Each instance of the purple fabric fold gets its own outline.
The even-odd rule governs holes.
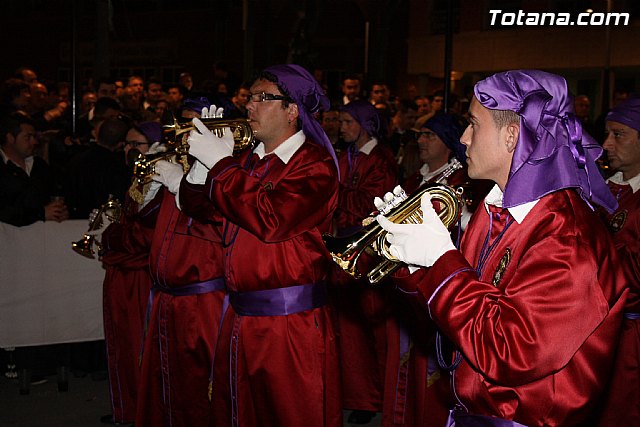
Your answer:
[[[609,190],[595,162],[603,153],[602,147],[590,136],[582,131],[582,127],[573,110],[573,99],[570,95],[565,79],[560,76],[537,70],[515,70],[496,74],[477,83],[474,89],[477,100],[484,106],[490,109],[514,111],[520,115],[520,136],[515,149],[508,181],[504,191],[504,207],[508,208],[539,199],[545,195],[564,188],[575,188],[590,206],[599,205],[612,213],[617,207],[617,202]]]
[[[326,286],[324,283],[317,283],[280,288],[246,292],[229,292],[229,301],[235,312],[240,315],[245,316],[277,316],[293,314],[309,310],[323,306],[327,303]]]
[[[319,122],[313,115],[321,110],[326,111],[330,110],[330,102],[323,89],[317,81],[307,70],[300,66],[295,64],[283,64],[269,67],[264,70],[277,78],[279,86],[283,88],[287,95],[297,104],[304,134],[314,142],[326,148],[333,158],[337,168],[338,166],[337,158],[331,143]]]

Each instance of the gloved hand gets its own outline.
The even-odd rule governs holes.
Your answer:
[[[204,106],[201,113],[201,118],[222,118],[224,109],[221,107],[217,109],[216,110],[216,105],[212,105],[208,108]]]
[[[183,176],[183,169],[180,165],[163,160],[156,162],[155,169],[156,174],[152,175],[153,180],[161,183],[166,186],[171,193],[176,194],[179,188],[181,180]]]
[[[391,253],[406,264],[427,267],[431,266],[446,252],[456,248],[452,242],[449,232],[440,219],[433,208],[430,194],[426,193],[421,197],[421,207],[423,214],[423,224],[396,224],[381,215],[376,218],[382,228],[388,232],[387,240],[391,245],[389,249]]]
[[[200,162],[201,161],[196,160],[191,167],[188,173],[186,178],[189,183],[201,185],[205,184],[209,169]]]
[[[90,227],[92,223],[100,222],[101,224],[100,228],[94,230],[90,230],[84,233],[90,236],[101,236],[102,234],[111,223],[107,217],[105,212],[100,213],[100,219],[97,220],[95,219],[98,213],[96,208],[91,214],[89,218]]]
[[[144,192],[144,199],[140,207],[140,209],[144,208],[150,201],[154,199],[157,193],[162,186],[163,184],[159,182],[155,181],[151,181],[148,185],[148,189]]]
[[[219,137],[209,130],[198,118],[194,118],[192,122],[195,126],[197,130],[191,130],[187,141],[189,145],[189,153],[201,162],[205,166],[210,169],[219,161],[223,158],[231,156],[233,152],[234,144],[233,134],[230,128],[225,128],[223,137]]]
[[[162,152],[166,152],[167,148],[168,147],[164,144],[161,145],[160,141],[157,141],[150,146],[148,150],[145,154],[148,155],[154,154]]]

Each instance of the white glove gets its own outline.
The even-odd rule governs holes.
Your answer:
[[[449,232],[440,219],[433,208],[430,194],[426,193],[421,197],[421,206],[423,214],[423,224],[396,224],[381,215],[376,218],[383,229],[387,231],[387,241],[391,244],[389,249],[392,254],[406,264],[427,267],[431,266],[446,252],[456,248],[452,242]]]
[[[233,152],[234,144],[233,134],[230,128],[224,128],[224,133],[222,137],[219,137],[209,130],[198,118],[194,118],[192,122],[198,130],[191,130],[187,141],[189,145],[189,153],[201,162],[205,166],[210,169],[219,161],[223,158],[231,156]]]
[[[215,105],[211,105],[209,108],[205,107],[203,107],[201,115],[201,118],[222,118],[224,109],[221,107],[217,109]]]
[[[155,173],[152,177],[153,180],[159,182],[167,187],[167,188],[171,193],[176,194],[180,185],[181,180],[183,176],[183,169],[180,165],[163,160],[159,160],[155,166]]]
[[[201,185],[205,184],[209,169],[205,166],[200,161],[196,160],[193,164],[188,173],[186,178],[189,183]]]
[[[166,152],[167,148],[168,147],[164,144],[161,145],[160,141],[157,141],[150,146],[148,150],[145,154],[148,155],[154,154],[162,152]]]
[[[101,218],[97,221],[102,223],[99,229],[91,230],[85,232],[86,235],[93,236],[101,236],[102,234],[111,223],[104,212],[100,214]],[[91,213],[89,219],[90,224],[96,222],[95,218],[97,215],[97,209],[93,210],[96,211]]]

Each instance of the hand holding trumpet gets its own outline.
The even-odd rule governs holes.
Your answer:
[[[386,239],[391,245],[389,250],[394,257],[407,264],[417,266],[430,267],[447,251],[456,249],[452,241],[448,230],[432,206],[430,193],[424,193],[421,198],[422,223],[417,224],[395,223],[381,215],[376,218],[381,227],[388,232]]]

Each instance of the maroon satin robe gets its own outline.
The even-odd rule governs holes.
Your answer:
[[[453,375],[456,395],[472,414],[497,416],[531,426],[574,426],[593,416],[590,412],[601,397],[610,374],[627,292],[625,279],[620,270],[616,251],[605,227],[573,190],[563,190],[542,197],[520,225],[504,210],[492,208],[490,215],[482,206],[477,210],[464,234],[461,251],[448,251],[429,269],[422,269],[410,275],[396,277],[396,283],[408,292],[416,291],[434,321],[462,352],[464,359]]]
[[[157,290],[153,299],[144,345],[136,420],[134,424],[144,426],[211,426],[213,414],[208,392],[213,359],[222,311],[224,290],[194,295],[176,296]],[[163,188],[164,195],[153,237],[150,256],[150,270],[154,285],[172,288],[179,288],[221,277],[223,273],[222,266],[222,251],[218,223],[204,223],[189,217],[176,208],[174,196]]]
[[[229,157],[221,160],[210,170],[205,186],[183,183],[180,192],[182,209],[206,211],[199,203],[202,193],[209,198],[213,207],[223,215],[224,273],[226,284],[230,292],[247,292],[326,282],[331,260],[322,240],[322,232],[328,232],[337,200],[337,172],[333,159],[324,148],[306,141],[286,163],[272,153],[260,159],[248,150],[236,158]],[[269,316],[240,316],[230,306],[225,316],[216,352],[213,399],[216,426],[342,426],[339,371],[335,338],[329,305],[292,314]]]
[[[637,318],[640,314],[640,191],[633,193],[629,184],[624,186],[609,182],[609,186],[613,194],[618,200],[619,206],[614,214],[605,216],[621,259],[621,265],[627,274],[630,287],[629,295],[625,309],[626,317],[623,322],[623,326],[611,382],[602,416],[599,425],[605,427],[640,425],[640,319]]]
[[[106,271],[103,286],[103,313],[112,413],[114,421],[120,423],[129,423],[135,420],[139,371],[139,358],[146,306],[151,285],[148,265],[149,251],[157,211],[152,202],[138,213],[139,205],[129,198],[124,201],[120,222],[111,224],[100,237],[105,251],[102,260]]]
[[[394,290],[382,284],[371,286],[365,277],[359,280],[351,278],[334,265],[334,282],[339,285],[333,289],[332,303],[336,306],[342,379],[343,403],[345,408],[381,412],[383,407],[385,375],[387,368],[387,334],[394,334],[395,323],[390,299]],[[334,217],[335,234],[340,235],[351,234],[362,226],[362,220],[368,216],[376,209],[373,203],[374,197],[383,197],[386,192],[391,192],[398,182],[397,164],[390,150],[378,143],[369,154],[359,151],[354,154],[353,147],[342,152],[339,157],[340,174],[341,178],[338,205]],[[389,366],[390,371],[396,372],[396,366]],[[367,268],[361,265],[363,275],[367,272]]]

